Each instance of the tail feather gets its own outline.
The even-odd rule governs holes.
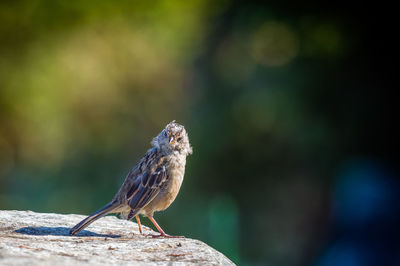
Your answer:
[[[103,217],[111,212],[118,207],[119,204],[113,203],[109,203],[102,208],[92,214],[80,222],[71,229],[69,233],[71,235],[75,235],[95,221],[100,218]]]

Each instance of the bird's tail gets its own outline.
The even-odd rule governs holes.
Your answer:
[[[72,228],[71,229],[69,233],[71,235],[75,235],[92,223],[98,219],[105,216],[106,215],[111,212],[119,206],[119,205],[120,204],[111,202],[106,205],[83,220],[76,225]]]

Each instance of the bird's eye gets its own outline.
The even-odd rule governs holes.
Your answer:
[[[179,143],[182,139],[182,137],[179,137],[177,140]]]
[[[167,137],[167,133],[168,132],[164,131],[164,136]]]

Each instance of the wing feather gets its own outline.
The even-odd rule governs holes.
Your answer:
[[[150,173],[146,172],[142,175],[140,179],[137,180],[136,184],[133,185],[134,189],[130,189],[134,192],[128,197],[129,201],[129,205],[134,213],[136,213],[150,202],[157,196],[161,189],[161,188],[168,178],[168,175],[165,166],[160,166],[154,171]]]

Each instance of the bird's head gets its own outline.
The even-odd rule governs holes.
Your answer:
[[[168,124],[165,128],[158,136],[154,138],[152,142],[153,146],[161,149],[167,152],[173,151],[177,151],[182,154],[187,155],[192,154],[192,148],[190,145],[188,135],[184,127],[174,121],[173,121]]]

